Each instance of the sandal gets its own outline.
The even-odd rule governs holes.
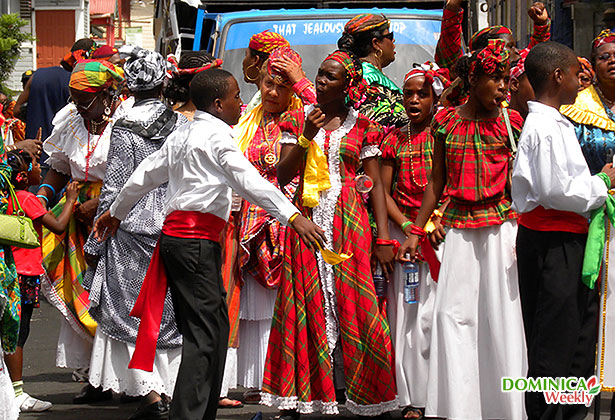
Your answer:
[[[402,411],[402,418],[407,419],[418,420],[422,420],[424,416],[424,409],[419,408],[415,408],[411,406],[407,406],[409,407],[405,407]]]
[[[244,406],[242,402],[238,400],[234,400],[227,397],[220,397],[218,407],[222,409],[230,409],[241,408]]]

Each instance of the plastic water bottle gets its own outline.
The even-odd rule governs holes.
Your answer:
[[[373,280],[377,297],[381,298],[385,296],[386,292],[386,280],[383,274],[382,268],[381,268],[380,264],[377,264],[376,268],[373,275]]]
[[[419,289],[420,283],[419,272],[419,268],[418,264],[408,261],[409,262],[404,262],[402,267],[404,282],[404,297],[405,303],[410,304],[416,304],[419,300]],[[409,255],[406,255],[406,258],[409,258]]]

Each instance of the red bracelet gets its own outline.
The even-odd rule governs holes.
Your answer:
[[[419,227],[415,224],[413,224],[410,229],[410,233],[417,236],[422,237],[426,236],[427,234],[425,230]]]
[[[385,245],[385,246],[389,245],[396,246],[400,246],[399,242],[396,240],[389,240],[378,238],[376,240],[376,244],[379,245]]]

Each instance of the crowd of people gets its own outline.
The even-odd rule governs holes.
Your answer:
[[[142,402],[130,419],[214,420],[218,409],[259,403],[279,409],[278,420],[295,420],[308,413],[339,414],[339,404],[358,417],[387,418],[397,409],[407,419],[583,419],[589,408],[584,404],[549,404],[539,392],[503,392],[503,378],[598,377],[606,389],[615,384],[615,367],[604,348],[611,331],[607,322],[608,262],[615,212],[615,199],[609,192],[615,180],[615,33],[606,28],[593,42],[591,58],[577,57],[571,49],[550,40],[550,18],[542,2],[534,3],[527,12],[535,25],[529,46],[520,50],[510,28],[492,25],[473,34],[466,49],[462,41],[462,0],[447,0],[434,61],[413,64],[412,57],[397,57],[390,21],[382,14],[359,14],[346,23],[336,50],[323,59],[316,75],[305,75],[300,56],[283,36],[268,30],[251,36],[241,70],[245,82],[258,86],[257,94],[244,106],[237,81],[220,60],[200,50],[185,52],[178,58],[132,46],[98,46],[92,39],[79,39],[58,66],[23,74],[24,91],[15,102],[1,95],[0,135],[0,342],[0,419],[14,420],[21,412],[50,410],[52,404],[25,393],[23,379],[24,348],[40,292],[62,315],[55,362],[87,385],[72,400],[84,405],[121,395],[121,400]],[[408,71],[400,87],[383,70],[395,60],[407,63]],[[247,387],[244,401],[229,399],[229,388]],[[24,240],[24,229],[33,230],[40,243]]]

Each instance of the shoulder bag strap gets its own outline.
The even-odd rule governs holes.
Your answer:
[[[0,174],[7,184],[7,189],[9,192],[11,198],[13,210],[13,215],[21,216],[22,217],[26,215],[22,208],[18,200],[12,184],[4,172],[0,172]]]
[[[516,140],[515,140],[510,122],[509,114],[507,108],[503,108],[502,110],[510,142],[512,154],[515,155],[517,150]]]

